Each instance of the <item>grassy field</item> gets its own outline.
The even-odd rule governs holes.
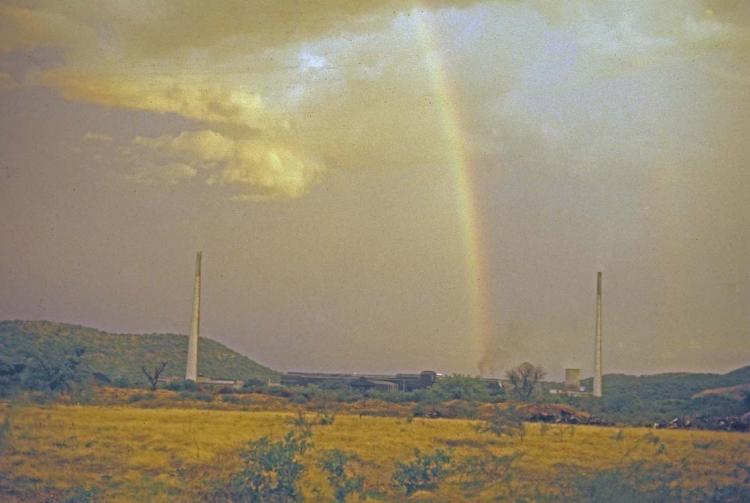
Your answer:
[[[29,405],[13,409],[0,460],[0,499],[15,501],[43,500],[53,495],[84,493],[93,488],[102,501],[195,501],[205,481],[229,473],[240,463],[236,453],[246,442],[265,436],[280,438],[290,427],[295,414],[283,412],[142,408],[126,406],[49,406]],[[675,482],[690,487],[737,482],[739,463],[750,463],[750,434],[698,431],[658,430],[529,424],[524,438],[499,438],[476,430],[474,421],[453,419],[416,419],[338,415],[332,425],[313,426],[312,447],[302,458],[308,468],[303,481],[303,491],[308,501],[331,501],[330,488],[315,463],[322,450],[336,448],[355,452],[361,459],[354,467],[366,477],[367,501],[401,501],[407,498],[390,481],[396,462],[410,459],[415,448],[429,451],[438,448],[452,449],[454,464],[485,449],[495,454],[523,453],[513,466],[514,478],[509,489],[533,486],[545,494],[555,494],[555,478],[562,470],[589,473],[642,460],[680,464],[683,476]],[[492,501],[506,489],[493,484],[480,487],[472,486],[456,474],[431,493],[415,493],[411,499],[430,501]],[[306,415],[314,423],[315,413]]]

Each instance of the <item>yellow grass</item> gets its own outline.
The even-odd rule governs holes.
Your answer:
[[[0,458],[0,472],[12,483],[33,485],[32,479],[38,479],[37,486],[61,489],[97,486],[106,501],[189,501],[202,476],[216,472],[211,466],[214,462],[222,464],[218,471],[227,471],[238,461],[231,454],[248,441],[269,435],[278,439],[291,428],[292,413],[180,409],[146,409],[122,406],[26,406],[15,411],[9,444]],[[585,471],[610,467],[639,459],[686,462],[685,484],[694,485],[731,481],[738,462],[750,463],[750,434],[697,431],[627,429],[581,426],[574,427],[551,425],[545,433],[538,424],[527,425],[527,433],[523,440],[500,440],[489,434],[476,432],[473,421],[444,419],[414,419],[338,415],[333,425],[313,427],[313,449],[303,456],[310,469],[304,480],[304,492],[312,502],[331,494],[324,477],[313,465],[323,449],[337,448],[355,452],[361,459],[369,489],[388,495],[390,501],[404,498],[389,485],[394,463],[411,458],[414,449],[452,448],[456,459],[477,453],[483,445],[498,453],[524,452],[517,466],[520,478],[546,486],[554,476],[560,464],[574,465]],[[642,439],[650,432],[657,434],[667,447],[663,455]],[[454,487],[439,490],[446,500],[463,498],[458,488]],[[473,501],[492,497],[490,490],[472,496]]]

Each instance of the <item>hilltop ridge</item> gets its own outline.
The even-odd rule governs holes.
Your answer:
[[[0,320],[0,359],[13,361],[25,358],[24,353],[47,342],[57,342],[62,338],[84,348],[87,363],[92,371],[103,373],[111,379],[124,379],[130,382],[139,382],[145,380],[139,367],[143,365],[150,367],[161,361],[168,361],[163,376],[168,377],[184,377],[187,352],[187,335],[167,333],[137,334],[125,334],[111,333],[88,327],[71,324],[47,321]],[[278,374],[274,371],[210,338],[201,337],[199,344],[199,373],[212,377],[244,380],[252,378],[265,380]]]

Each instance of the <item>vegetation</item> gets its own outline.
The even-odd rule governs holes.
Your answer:
[[[27,353],[25,366],[23,374],[23,383],[26,388],[42,391],[49,394],[68,393],[78,389],[83,386],[86,379],[90,373],[86,368],[83,358],[86,349],[66,341],[55,341],[46,345],[36,347]]]
[[[85,351],[87,365],[91,372],[105,375],[111,380],[120,383],[147,384],[141,369],[142,362],[168,362],[163,377],[183,377],[187,353],[187,336],[175,334],[151,334],[147,335],[115,334],[75,325],[42,321],[1,321],[0,326],[0,382],[8,377],[3,374],[8,365],[24,364],[30,354],[50,345],[64,344],[79,347]],[[244,380],[249,379],[265,380],[276,375],[274,371],[260,365],[244,356],[229,349],[216,341],[203,337],[199,340],[199,372],[212,377]]]
[[[213,496],[235,502],[260,503],[293,503],[303,500],[298,483],[306,468],[299,459],[309,446],[310,430],[303,428],[288,432],[282,440],[271,442],[267,436],[251,442],[240,453],[242,467],[227,481],[220,480],[215,483]]]
[[[491,416],[485,420],[483,424],[478,425],[477,429],[481,432],[487,432],[499,437],[507,436],[508,437],[517,437],[522,438],[525,434],[525,425],[522,414],[513,406],[503,409],[496,406],[493,410]]]
[[[528,362],[525,362],[520,365],[506,372],[506,377],[510,384],[512,395],[519,400],[524,401],[530,401],[538,391],[542,380],[547,374],[541,366],[536,366]]]
[[[442,377],[432,387],[409,392],[357,391],[342,383],[326,383],[316,386],[280,388],[267,386],[266,382],[273,372],[209,339],[201,339],[200,372],[211,376],[243,379],[246,383],[242,391],[279,397],[309,408],[334,410],[343,404],[366,403],[373,400],[408,405],[417,417],[479,417],[482,404],[503,402],[508,399],[531,402],[564,403],[610,422],[635,425],[647,425],[680,417],[740,416],[750,410],[750,406],[738,389],[750,382],[750,366],[723,375],[679,373],[644,376],[604,375],[604,398],[574,397],[537,393],[544,370],[527,362],[508,372],[510,397],[502,390],[491,391],[484,382],[474,377],[458,375]],[[141,335],[110,334],[85,327],[46,322],[0,321],[0,397],[9,397],[21,388],[56,390],[80,388],[84,381],[99,377],[100,383],[109,380],[118,387],[147,385],[153,390],[160,377],[177,378],[183,376],[187,347],[186,336],[165,334]],[[73,364],[77,375],[60,386],[50,374],[45,377],[42,362],[59,361],[63,355],[74,358],[62,366]],[[172,381],[166,388],[181,392],[186,401],[216,401],[192,382]],[[143,362],[166,362],[166,369],[146,367]],[[243,403],[243,398],[221,397],[224,404]],[[83,351],[78,356],[72,355],[73,347]],[[591,379],[582,383],[590,388]],[[727,387],[731,392],[720,392]]]
[[[350,490],[349,501],[360,495],[364,501],[402,501],[409,485],[416,499],[439,501],[566,501],[590,501],[609,488],[623,488],[617,494],[638,495],[634,501],[646,501],[668,485],[672,491],[663,501],[743,501],[739,496],[750,491],[747,462],[750,438],[745,434],[703,431],[662,430],[657,435],[650,429],[576,426],[574,435],[568,425],[553,425],[525,424],[526,436],[500,436],[476,430],[477,422],[457,419],[405,419],[338,414],[334,424],[322,427],[309,420],[301,430],[292,424],[300,416],[292,413],[122,407],[25,405],[13,418],[11,440],[0,459],[0,501],[60,501],[77,494],[105,501],[176,501],[225,500],[245,494],[250,502],[252,491],[268,494],[294,493],[308,501],[335,501],[342,490]],[[326,469],[324,464],[334,449],[345,453],[346,462],[334,459]],[[299,431],[310,429],[302,450]],[[436,463],[437,450],[450,454],[450,464],[442,456]],[[403,484],[392,485],[399,466]],[[436,477],[419,475],[426,469],[429,474],[439,464]],[[281,472],[285,483],[274,482]],[[362,493],[356,490],[362,477]]]
[[[750,410],[741,400],[723,394],[700,394],[705,390],[728,387],[750,382],[750,365],[723,375],[680,373],[633,376],[618,374],[605,375],[603,381],[604,395],[600,400],[588,397],[572,398],[556,398],[595,415],[603,417],[613,422],[635,425],[649,425],[659,421],[667,421],[680,417],[692,417],[739,416]],[[591,379],[583,381],[584,386],[590,387]]]
[[[426,401],[434,403],[451,400],[463,400],[477,402],[490,402],[492,398],[490,391],[485,383],[474,377],[456,374],[439,379],[435,384],[419,395]]]
[[[333,489],[335,499],[337,503],[345,503],[348,496],[354,494],[362,494],[364,487],[364,476],[360,475],[353,475],[351,467],[351,462],[358,459],[357,455],[338,449],[332,449],[324,452],[319,462],[319,467],[325,472],[329,483]]]
[[[436,488],[439,483],[444,479],[447,474],[446,466],[451,462],[451,454],[445,450],[439,449],[431,453],[422,453],[419,449],[415,449],[414,459],[410,461],[397,463],[393,478],[394,482],[397,487],[403,488],[408,496],[419,490],[428,490]]]
[[[153,367],[153,371],[148,370],[145,366],[141,366],[142,373],[145,375],[150,386],[152,391],[156,390],[160,377],[164,371],[166,367],[168,362],[163,361]]]

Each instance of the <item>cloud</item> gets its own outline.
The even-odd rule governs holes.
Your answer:
[[[294,198],[301,196],[316,182],[323,171],[323,167],[319,164],[299,157],[290,151],[283,148],[276,148],[267,146],[251,141],[240,141],[238,145],[237,153],[222,172],[221,181],[227,185],[246,186],[253,191],[235,196],[235,200],[255,200],[276,199],[281,197]]]
[[[191,166],[183,163],[175,162],[159,165],[151,163],[145,163],[132,166],[129,171],[125,172],[122,176],[131,181],[145,185],[157,186],[161,185],[166,186],[173,186],[190,179],[196,176],[197,170]]]
[[[17,84],[10,74],[6,72],[0,72],[0,89],[7,89],[12,88],[17,86]]]
[[[280,145],[273,145],[257,139],[232,138],[211,130],[186,131],[176,135],[164,135],[154,138],[137,136],[133,141],[134,145],[154,151],[175,160],[186,162],[200,160],[199,165],[205,170],[214,171],[218,169],[219,174],[211,174],[206,179],[207,184],[212,185],[220,184],[238,190],[240,194],[233,194],[232,199],[238,201],[256,201],[283,198],[296,198],[305,193],[318,179],[324,169],[321,164],[305,158]]]
[[[116,75],[102,77],[88,74],[77,69],[63,67],[49,71],[45,78],[45,83],[61,90],[67,98],[106,105],[139,109],[163,113],[174,113],[187,118],[202,122],[228,125],[244,129],[264,129],[270,126],[281,126],[283,123],[273,123],[271,118],[264,115],[262,100],[258,94],[240,89],[233,89],[203,81],[194,81],[187,79],[181,82],[177,79],[166,77],[159,77]]]
[[[95,142],[108,143],[113,142],[113,138],[111,136],[99,133],[88,132],[83,136],[84,140]]]
[[[226,161],[234,155],[235,147],[234,141],[212,130],[204,130],[200,131],[185,131],[176,136],[172,135],[163,135],[155,138],[138,136],[133,140],[133,144],[170,153],[176,155],[194,156],[203,161]]]
[[[0,7],[0,17],[9,29],[0,33],[0,51],[53,48],[63,55],[61,64],[43,70],[39,82],[59,90],[70,100],[177,116],[191,121],[191,131],[136,138],[135,146],[159,153],[158,162],[178,162],[204,170],[217,170],[206,181],[241,192],[238,199],[300,197],[331,169],[398,170],[430,165],[442,170],[456,159],[449,138],[459,136],[467,153],[496,157],[507,141],[517,141],[505,132],[520,125],[547,147],[557,150],[582,141],[582,129],[561,110],[556,118],[548,96],[660,65],[718,53],[736,60],[712,64],[706,72],[741,84],[748,79],[743,65],[748,47],[748,8],[737,2],[715,1],[554,2],[545,0],[495,2],[455,1],[421,3],[409,1],[279,2],[225,2],[208,8],[203,2],[104,2],[93,12],[87,2],[42,3],[31,8]],[[415,7],[431,35],[420,33]],[[441,62],[439,70],[426,63],[428,53]]]

